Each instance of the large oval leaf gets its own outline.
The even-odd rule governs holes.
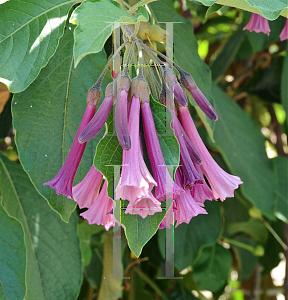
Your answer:
[[[26,294],[25,299],[49,300],[54,299],[72,300],[77,297],[81,285],[82,277],[81,255],[77,233],[77,219],[76,214],[71,217],[69,225],[62,221],[58,214],[53,211],[42,197],[37,192],[29,180],[27,175],[20,166],[10,160],[0,153],[0,180],[1,184],[0,189],[4,206],[8,213],[19,221],[23,227],[27,252],[26,283]]]
[[[21,300],[24,298],[26,289],[25,284],[26,253],[26,250],[24,240],[24,235],[22,227],[19,222],[15,219],[9,216],[0,203],[0,271],[0,299],[7,300]],[[1,290],[1,285],[3,290],[3,295],[2,297]]]
[[[53,178],[59,171],[66,158],[86,108],[86,94],[89,88],[94,84],[107,61],[103,52],[85,58],[77,68],[73,70],[73,58],[72,54],[73,36],[72,31],[67,30],[60,42],[58,50],[49,63],[41,72],[38,77],[27,90],[20,94],[14,95],[12,106],[14,125],[16,132],[16,143],[18,148],[20,160],[25,170],[29,175],[37,190],[48,200],[50,205],[60,214],[64,221],[68,221],[71,213],[75,208],[75,202],[62,195],[58,195],[50,186],[43,186],[43,183]],[[89,141],[86,147],[83,158],[76,175],[75,182],[79,182],[91,167],[95,149],[97,143]],[[108,82],[104,80],[104,84]]]
[[[10,0],[0,6],[0,81],[4,82],[13,93],[20,92],[29,86],[31,82],[35,80],[40,71],[47,63],[50,58],[54,53],[58,45],[59,39],[63,34],[64,27],[70,7],[78,1],[74,0],[50,0],[52,1],[43,0],[39,2],[32,0],[22,1],[14,0]]]

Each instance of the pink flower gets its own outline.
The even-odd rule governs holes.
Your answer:
[[[82,131],[92,118],[95,112],[95,104],[91,106],[90,102],[88,102],[86,110],[78,130],[75,137],[71,148],[65,162],[60,170],[56,176],[52,179],[43,185],[49,185],[54,188],[57,194],[62,194],[68,196],[72,198],[72,187],[74,178],[82,157],[87,143],[80,144],[78,141],[79,136]]]
[[[201,167],[212,189],[213,193],[213,198],[216,199],[220,198],[221,201],[223,201],[228,197],[234,197],[234,190],[238,188],[239,185],[243,183],[239,177],[231,175],[227,173],[222,169],[219,166],[214,160],[208,151],[201,138],[198,133],[190,114],[188,108],[184,107],[179,107],[179,118],[182,125],[187,134],[190,139],[194,144],[202,159],[202,163]]]
[[[167,169],[158,138],[157,133],[155,126],[154,121],[149,102],[145,102],[141,104],[141,107],[145,140],[154,178],[158,184],[155,188],[155,196],[159,201],[163,201],[167,198],[168,199],[173,199],[173,194],[177,194],[182,192],[182,189],[178,185],[174,183]]]
[[[72,188],[73,200],[77,202],[80,208],[84,208],[85,207],[90,208],[98,197],[103,177],[103,176],[92,164],[92,166],[89,171],[81,182]]]
[[[85,213],[80,214],[83,218],[87,219],[89,224],[94,224],[103,225],[107,231],[111,228],[110,227],[114,226],[114,218],[113,214],[110,213],[113,208],[113,201],[112,199],[108,197],[107,190],[107,182],[105,179],[105,181],[102,188],[100,193],[96,200],[89,209],[84,212]]]
[[[249,30],[250,32],[254,31],[258,33],[261,32],[268,35],[268,37],[270,33],[270,29],[269,24],[267,19],[257,14],[253,13],[252,14],[249,23],[242,29],[245,30]]]
[[[160,203],[151,193],[152,188],[157,185],[147,168],[143,158],[140,146],[139,125],[140,99],[134,96],[133,95],[131,105],[128,126],[131,139],[131,148],[129,151],[123,150],[122,169],[120,180],[116,188],[116,200],[121,198],[121,199],[130,201],[130,207],[138,204],[138,202],[143,201],[140,203],[147,205],[146,207],[158,207],[158,211],[162,211],[160,207]],[[156,212],[157,210],[153,208],[152,212]],[[143,215],[142,211],[140,214]]]
[[[189,189],[185,189],[185,193],[182,193],[176,197],[175,202],[176,210],[175,208],[174,216],[177,221],[176,227],[180,224],[184,222],[188,224],[190,224],[189,223],[191,219],[199,214],[207,214],[207,212],[203,208],[198,205],[191,195],[190,191]],[[180,186],[183,186],[183,184],[180,172],[177,170],[175,175],[175,179],[176,183]],[[196,184],[196,186],[198,185],[200,184]]]
[[[283,41],[287,39],[288,39],[288,20],[287,18],[283,29],[280,34],[280,40]]]
[[[83,143],[86,142],[98,134],[98,133],[103,126],[107,119],[111,110],[113,103],[113,82],[112,82],[107,85],[105,93],[105,97],[101,105],[92,119],[80,134],[79,139],[79,143]]]

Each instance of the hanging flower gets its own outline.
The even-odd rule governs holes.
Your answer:
[[[212,189],[213,193],[213,198],[216,199],[220,198],[221,201],[223,201],[228,197],[234,197],[234,190],[238,188],[239,185],[243,183],[239,177],[231,175],[225,172],[214,160],[208,151],[201,138],[198,133],[187,107],[179,107],[179,117],[180,121],[188,136],[194,144],[202,159],[202,163],[201,168],[207,179]]]
[[[253,13],[252,14],[249,23],[242,29],[245,30],[249,30],[250,32],[254,31],[258,33],[261,32],[268,35],[269,36],[271,30],[270,29],[269,24],[267,19],[257,14]]]
[[[97,198],[99,194],[99,192],[103,178],[103,175],[92,165],[89,171],[81,182],[72,188],[72,190],[73,200],[77,202],[79,207],[82,208],[87,207],[85,208],[90,208],[93,204]]]
[[[87,143],[80,144],[78,141],[79,135],[95,114],[95,110],[101,96],[101,92],[99,87],[95,86],[88,91],[87,100],[87,107],[77,132],[70,150],[65,162],[60,170],[56,176],[52,179],[43,185],[49,185],[54,188],[57,194],[62,194],[68,196],[72,198],[72,187],[74,178],[82,157]]]
[[[107,182],[105,179],[105,181],[101,190],[101,191],[96,200],[89,209],[84,212],[85,213],[80,214],[83,218],[87,219],[89,224],[94,224],[103,225],[107,231],[111,228],[110,227],[114,226],[114,217],[112,213],[111,215],[111,210],[113,210],[113,200],[108,196],[107,191]]]

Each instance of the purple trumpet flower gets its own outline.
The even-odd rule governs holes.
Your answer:
[[[216,199],[220,198],[221,201],[223,201],[228,197],[234,197],[234,190],[238,188],[239,185],[243,183],[239,177],[231,175],[225,172],[214,160],[208,151],[201,138],[198,133],[187,107],[179,107],[179,117],[180,121],[190,140],[193,140],[196,148],[200,154],[202,159],[202,163],[201,168],[209,183],[212,189],[213,193],[213,198]]]
[[[283,41],[287,39],[288,39],[288,20],[287,18],[284,26],[284,27],[281,32],[280,35],[280,40]]]
[[[97,198],[99,194],[99,192],[103,178],[103,175],[92,165],[90,169],[82,181],[78,184],[72,188],[73,200],[76,201],[81,209],[85,207],[90,208],[93,204]]]
[[[161,208],[161,203],[152,195],[151,191],[157,184],[156,182],[148,170],[143,158],[140,146],[139,127],[140,99],[141,98],[133,96],[131,102],[131,104],[128,127],[131,138],[131,149],[128,151],[123,150],[122,169],[120,180],[116,188],[116,199],[121,199],[130,201],[129,206],[128,213],[137,213],[144,217],[149,214],[162,211]],[[130,209],[137,207],[139,202],[139,209]]]
[[[57,194],[62,194],[73,198],[72,193],[72,187],[74,178],[82,157],[87,143],[80,144],[78,141],[79,135],[90,121],[94,115],[96,107],[99,101],[101,94],[99,90],[95,92],[92,87],[89,91],[87,97],[87,107],[75,137],[71,148],[65,162],[60,170],[56,176],[52,179],[43,185],[49,185],[54,188]]]
[[[195,101],[200,108],[210,119],[214,121],[218,120],[218,116],[215,110],[207,99],[201,91],[197,86],[194,80],[190,74],[182,70],[179,70],[180,78],[180,80],[184,87],[188,90]]]
[[[245,30],[249,30],[250,32],[254,31],[258,33],[261,32],[268,35],[268,37],[270,33],[270,29],[269,24],[267,19],[257,14],[253,13],[252,14],[249,23],[242,29]]]
[[[172,199],[176,197],[174,196],[184,191],[175,183],[174,183],[167,169],[158,138],[155,126],[154,121],[149,102],[145,102],[141,104],[141,107],[143,123],[145,139],[148,153],[154,177],[158,185],[155,188],[155,196],[159,201],[163,201],[167,199]]]
[[[103,126],[107,119],[111,110],[113,103],[113,82],[112,82],[107,85],[105,93],[105,97],[101,105],[92,119],[89,123],[80,134],[78,141],[81,144],[86,142],[95,136],[96,136]]]
[[[123,76],[119,78],[117,83],[118,87],[117,98],[115,112],[115,127],[119,143],[123,149],[124,150],[129,150],[131,147],[131,141],[128,128],[128,92],[130,88],[131,82],[130,78],[127,76]]]
[[[84,212],[85,213],[80,214],[83,218],[87,219],[89,224],[94,224],[103,225],[106,230],[108,231],[111,227],[115,225],[114,220],[114,216],[110,213],[113,209],[113,200],[108,196],[107,191],[107,182],[105,179],[105,181],[102,188],[100,193],[96,200],[89,209]]]
[[[190,224],[189,223],[191,219],[199,214],[207,214],[207,212],[200,206],[197,203],[192,196],[189,189],[185,189],[185,193],[181,193],[176,197],[175,202],[176,208],[174,212],[174,216],[177,221],[176,227],[180,224],[184,222],[188,224]],[[182,186],[182,182],[181,177],[179,170],[177,170],[175,175],[175,179],[176,183],[180,186]]]

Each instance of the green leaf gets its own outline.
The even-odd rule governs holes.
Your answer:
[[[125,210],[121,209],[121,222],[124,226],[125,233],[129,247],[136,257],[139,257],[145,244],[153,237],[157,231],[161,222],[165,216],[166,211],[156,213],[152,216],[148,215],[144,220],[140,215],[125,214]],[[167,211],[170,209],[167,207]]]
[[[211,67],[212,76],[213,80],[217,80],[220,76],[224,74],[227,69],[232,61],[235,57],[242,43],[245,33],[241,28],[236,32],[229,38],[220,52],[217,56],[215,60],[212,62]]]
[[[198,44],[194,34],[194,30],[191,22],[178,14],[173,7],[173,2],[170,0],[160,0],[150,5],[158,21],[165,22],[169,21],[172,22],[180,22],[180,24],[177,23],[173,24],[173,33],[169,33],[173,36],[175,56],[174,57],[177,64],[192,75],[199,88],[207,98],[212,105],[214,105],[214,100],[211,91],[211,73],[209,68],[201,59],[198,54]],[[210,137],[213,142],[213,133],[215,122],[211,121],[206,115],[202,114],[200,116],[208,131]],[[189,94],[189,99],[192,105],[198,107],[194,100],[193,101]]]
[[[49,186],[43,186],[44,183],[52,179],[59,171],[67,156],[86,108],[86,94],[89,88],[94,84],[107,61],[103,52],[86,58],[77,68],[73,69],[73,61],[72,52],[73,36],[72,31],[67,29],[61,41],[57,52],[30,87],[22,93],[14,95],[12,104],[13,124],[16,131],[16,142],[19,153],[20,161],[39,193],[47,199],[52,208],[56,210],[67,223],[76,203],[65,196],[59,195]],[[75,185],[85,176],[92,164],[95,148],[98,140],[94,139],[88,142],[74,181]],[[105,79],[103,85],[107,84],[109,80]]]
[[[288,84],[287,86],[288,78],[288,43],[286,40],[286,55],[284,61],[282,72],[281,81],[281,101],[283,105],[284,109],[286,113],[286,117],[288,117]]]
[[[203,248],[199,257],[196,262],[193,266],[193,278],[201,290],[208,290],[212,292],[216,292],[225,286],[229,276],[232,265],[232,257],[230,251],[219,244],[215,244],[214,246],[208,247]]]
[[[120,26],[114,23],[122,23],[120,25],[136,23],[142,21],[148,21],[149,17],[147,11],[143,8],[139,9],[137,15],[132,18],[117,2],[108,0],[100,0],[96,1],[84,1],[72,14],[70,18],[70,22],[77,25],[74,34],[75,39],[74,50],[75,68],[83,57],[91,53],[97,53],[102,49],[106,41],[114,29],[118,26]]]
[[[288,223],[288,201],[287,203],[288,195],[288,184],[287,186],[288,178],[288,159],[285,157],[277,157],[272,160],[272,161],[274,165],[275,172],[277,176],[277,182],[278,186],[277,193],[277,201],[275,209],[275,216],[284,222]]]
[[[21,225],[17,220],[9,216],[0,203],[0,271],[0,299],[11,300],[20,300],[24,298],[26,289],[25,284],[26,253],[26,249],[24,241],[24,233]],[[2,190],[3,181],[1,180],[0,190]],[[3,290],[3,297],[1,294],[1,285]]]
[[[14,0],[10,0],[0,6],[0,81],[6,84],[10,91],[17,93],[26,89],[35,79],[38,75],[41,69],[46,65],[48,61],[55,52],[60,38],[63,34],[65,23],[70,7],[76,3],[76,0],[52,0],[50,1],[44,0],[38,3],[33,0],[22,1]]]
[[[97,224],[90,225],[86,222],[83,222],[78,225],[78,233],[80,241],[80,247],[81,249],[83,266],[87,266],[90,262],[92,257],[91,240],[92,235],[93,235],[102,231],[103,231],[103,226],[95,225]]]
[[[214,135],[217,146],[229,168],[233,174],[239,176],[244,183],[240,186],[245,197],[249,200],[265,215],[271,219],[275,219],[273,211],[276,188],[276,181],[271,162],[267,157],[264,144],[264,139],[259,130],[254,123],[244,111],[217,86],[213,84],[212,89],[216,102],[215,106],[219,115],[219,119],[216,123]]]
[[[207,18],[211,15],[219,10],[224,6],[219,4],[218,4],[214,3],[216,4],[211,4],[213,5],[209,7],[206,13],[205,17]]]
[[[56,213],[49,207],[47,203],[37,192],[29,180],[27,175],[20,166],[8,159],[0,153],[0,180],[1,184],[0,189],[2,196],[2,201],[8,214],[17,219],[23,227],[27,252],[26,283],[26,292],[25,299],[35,299],[39,300],[50,299],[63,299],[71,300],[77,297],[81,285],[82,275],[81,256],[77,234],[77,217],[75,213],[71,218],[69,224],[64,223]]]
[[[211,0],[196,0],[204,4],[202,5],[210,6],[215,3],[227,6],[230,6],[242,9],[248,11],[256,13],[261,15],[267,19],[271,20],[275,20],[280,14],[288,18],[287,0],[272,0],[274,1],[266,0]]]
[[[192,219],[189,224],[183,223],[176,227],[174,233],[174,251],[175,265],[178,270],[182,270],[189,266],[196,258],[200,251],[202,247],[210,245],[210,246],[214,245],[217,241],[219,237],[221,230],[222,224],[219,205],[217,202],[211,202],[205,201],[205,208],[208,214],[206,215],[199,215],[193,218]],[[165,230],[160,230],[158,234],[158,242],[160,251],[163,257],[165,256]]]

